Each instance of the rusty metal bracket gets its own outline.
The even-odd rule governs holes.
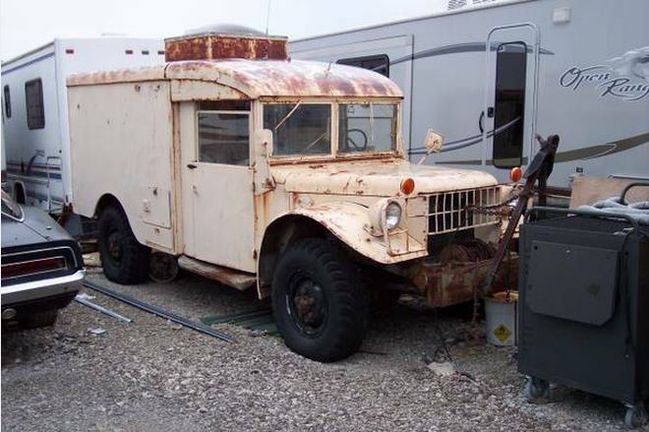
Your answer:
[[[510,216],[507,228],[499,243],[498,249],[492,261],[490,270],[483,284],[482,289],[483,294],[489,293],[499,268],[508,250],[510,242],[520,219],[526,210],[529,198],[533,196],[534,192],[533,187],[538,180],[539,185],[538,192],[540,199],[545,200],[545,188],[547,180],[553,168],[554,160],[560,139],[558,135],[551,135],[545,140],[537,134],[536,139],[540,142],[541,148],[535,156],[524,174],[526,182],[521,192],[518,197],[518,200]]]

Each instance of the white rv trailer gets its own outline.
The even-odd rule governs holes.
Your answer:
[[[7,187],[17,201],[38,206],[52,213],[59,213],[64,206],[72,202],[72,188],[70,174],[68,113],[66,77],[74,73],[108,70],[123,67],[146,66],[164,63],[164,44],[162,39],[140,39],[117,37],[56,39],[47,45],[40,47],[2,64],[2,112],[6,143]]]
[[[507,181],[511,167],[527,164],[538,148],[534,135],[560,134],[561,142],[549,185],[567,189],[572,175],[649,178],[649,0],[525,0],[486,4],[425,17],[290,42],[291,58],[335,62],[369,68],[389,76],[405,93],[404,134],[411,159],[418,162],[426,151],[421,147],[428,129],[433,128],[445,137],[445,145],[441,153],[431,155],[426,162],[486,170],[502,181]]]

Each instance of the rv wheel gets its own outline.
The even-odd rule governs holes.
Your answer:
[[[125,214],[118,208],[109,205],[100,215],[98,225],[98,245],[104,273],[109,280],[123,284],[134,284],[142,282],[147,279],[150,249],[140,244],[135,237],[131,229]]]
[[[340,259],[340,252],[331,242],[320,239],[304,239],[289,247],[280,260],[273,279],[272,292],[273,308],[278,329],[282,335],[287,346],[297,353],[314,360],[322,362],[333,362],[347,357],[357,351],[366,333],[368,318],[368,301],[356,268],[346,260]]]

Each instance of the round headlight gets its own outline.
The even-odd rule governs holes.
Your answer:
[[[395,202],[390,202],[386,207],[385,212],[385,216],[386,226],[388,230],[392,230],[398,226],[400,222],[402,210],[400,205]]]

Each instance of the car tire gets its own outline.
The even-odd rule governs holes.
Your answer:
[[[32,329],[44,327],[48,327],[54,325],[58,317],[58,310],[53,310],[45,311],[41,312],[33,313],[20,320],[20,324],[23,328],[28,329]]]
[[[273,278],[272,289],[272,301],[277,327],[287,346],[295,352],[313,360],[321,362],[332,362],[346,358],[358,350],[366,333],[368,321],[368,299],[356,266],[352,265],[347,257],[342,257],[342,251],[331,242],[323,239],[303,239],[288,247],[280,259]]]
[[[104,273],[109,280],[122,284],[137,284],[147,280],[150,255],[150,248],[141,245],[135,237],[131,229],[126,216],[122,210],[110,205],[101,212],[98,223],[98,246]]]

